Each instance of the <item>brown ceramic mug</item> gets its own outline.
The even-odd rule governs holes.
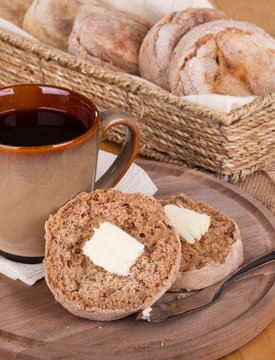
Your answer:
[[[129,115],[119,110],[110,110],[100,113],[92,101],[73,91],[52,86],[30,84],[32,85],[18,85],[0,89],[0,254],[18,261],[31,262],[37,262],[42,260],[44,253],[44,224],[48,217],[69,200],[82,191],[90,191],[96,188],[107,188],[115,185],[124,174],[134,159],[138,146],[138,132],[136,124]],[[100,138],[111,127],[118,124],[126,125],[126,134],[125,143],[120,153],[105,174],[95,183],[95,179]]]

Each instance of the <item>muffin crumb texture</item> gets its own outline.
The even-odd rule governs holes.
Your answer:
[[[125,194],[118,190],[110,189],[108,190],[98,190],[91,193],[82,193],[68,203],[54,215],[50,217],[46,225],[46,250],[45,261],[46,281],[58,300],[64,305],[68,304],[76,310],[95,312],[99,309],[116,311],[135,312],[150,305],[168,289],[176,275],[179,266],[180,252],[180,244],[178,236],[166,216],[160,204],[155,200],[139,193],[131,194]],[[93,264],[91,260],[83,254],[82,247],[94,234],[94,228],[98,228],[105,220],[119,227],[144,245],[144,250],[130,270],[131,276],[121,276],[106,271],[102,268]]]

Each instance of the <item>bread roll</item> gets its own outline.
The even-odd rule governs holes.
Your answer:
[[[89,194],[82,193],[69,202],[47,221],[46,228],[45,277],[47,284],[57,300],[67,309],[75,315],[93,320],[100,320],[104,321],[117,319],[146,308],[162,296],[176,278],[179,269],[180,255],[180,240],[165,214],[160,204],[155,200],[143,194],[125,194],[118,190],[110,189],[108,190],[98,190]],[[119,227],[145,246],[142,253],[130,268],[131,275],[126,276],[118,275],[94,264],[89,257],[83,254],[83,247],[94,234],[94,229],[99,227],[105,220]]]
[[[215,93],[215,94],[239,96],[258,95],[265,95],[275,90],[275,42],[273,38],[255,25],[250,23],[230,20],[218,20],[200,25],[187,32],[178,43],[171,57],[169,72],[171,92],[177,95],[208,94]]]
[[[1,17],[13,23],[19,27],[23,27],[22,26],[23,19],[29,7],[33,1],[34,0],[1,0],[0,3],[0,17]]]
[[[97,2],[94,0],[34,0],[34,1],[28,10],[23,21],[23,29],[42,42],[65,51],[67,51],[68,45],[68,39],[72,29],[75,18],[81,6],[88,4],[93,4]]]
[[[72,54],[96,64],[109,68],[113,70],[127,72],[133,74],[138,74],[138,55],[140,48],[141,42],[151,26],[148,22],[132,14],[116,10],[108,6],[100,4],[83,7],[77,16],[72,33],[70,37],[68,51]]]
[[[207,22],[219,19],[230,19],[224,12],[215,9],[199,8],[189,8],[189,9],[172,13],[166,16],[152,27],[145,37],[142,43],[139,55],[139,69],[142,77],[170,91],[169,72],[170,57],[173,51],[181,37],[197,25]]]
[[[243,250],[240,232],[236,223],[226,215],[219,211],[200,201],[197,202],[193,201],[183,194],[173,196],[168,200],[163,200],[159,202],[163,205],[172,204],[179,206],[210,216],[210,226],[207,231],[198,242],[197,239],[194,244],[190,244],[180,237],[182,250],[180,270],[177,278],[170,289],[170,291],[178,291],[183,289],[190,290],[198,290],[214,284],[220,281],[226,277],[232,272],[236,270],[243,262]]]

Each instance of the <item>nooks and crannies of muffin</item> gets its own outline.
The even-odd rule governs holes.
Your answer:
[[[57,299],[63,306],[76,315],[96,320],[111,320],[125,316],[149,306],[165,293],[172,284],[178,273],[180,262],[180,242],[176,230],[172,227],[161,206],[157,201],[143,194],[125,194],[117,190],[111,189],[107,190],[98,190],[89,194],[82,193],[68,203],[47,221],[46,226],[45,278],[49,287]],[[121,276],[108,272],[102,268],[93,264],[91,260],[83,254],[82,249],[85,243],[93,236],[94,228],[98,227],[105,220],[119,227],[144,245],[145,249],[130,270],[131,276]]]

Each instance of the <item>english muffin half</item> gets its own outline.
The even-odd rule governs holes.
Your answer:
[[[94,320],[114,320],[146,308],[159,299],[170,287],[178,274],[181,254],[179,237],[165,214],[161,205],[155,200],[143,194],[125,194],[118,190],[111,189],[107,190],[98,190],[91,193],[82,193],[58,210],[56,214],[50,217],[45,226],[46,230],[45,277],[47,284],[57,300],[68,310],[78,316]],[[130,275],[124,276],[108,271],[94,263],[83,251],[85,245],[93,236],[96,230],[103,222],[108,222],[116,226],[144,245],[144,249],[130,269]],[[121,252],[127,251],[122,247]]]
[[[210,225],[207,232],[202,236],[200,240],[195,240],[194,244],[188,243],[181,235],[181,261],[180,270],[178,275],[170,290],[170,291],[189,290],[198,290],[214,284],[222,280],[239,267],[243,261],[243,248],[239,229],[234,220],[223,213],[200,201],[195,202],[183,194],[173,196],[167,200],[159,200],[163,207],[169,204],[180,206],[194,211],[198,213],[210,216]]]

